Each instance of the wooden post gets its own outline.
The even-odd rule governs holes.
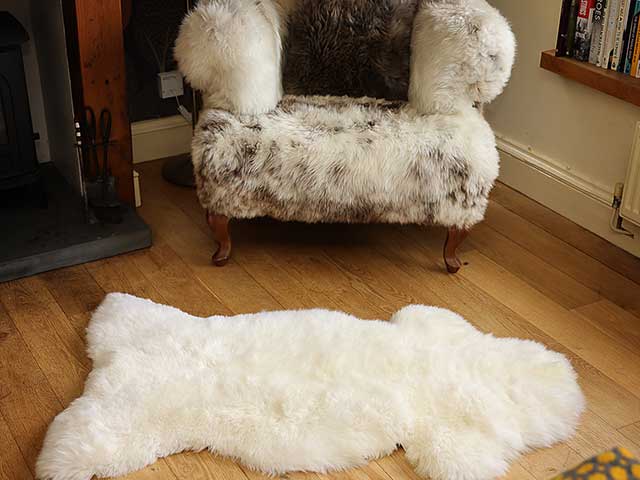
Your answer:
[[[75,104],[76,118],[82,118],[83,107],[92,107],[98,117],[103,108],[110,109],[113,119],[111,140],[117,142],[109,148],[109,165],[118,182],[118,192],[120,200],[129,204],[134,205],[132,144],[127,100],[123,29],[123,14],[120,0],[64,0],[66,26],[76,32],[68,32],[68,44],[73,42],[74,37],[78,40],[69,56]]]

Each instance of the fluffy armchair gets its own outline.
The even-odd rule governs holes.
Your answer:
[[[481,106],[500,94],[509,78],[515,53],[515,40],[507,21],[483,0],[203,0],[184,20],[174,53],[188,81],[202,92],[205,106],[193,139],[192,154],[199,196],[219,245],[213,259],[216,265],[225,265],[231,253],[228,219],[268,216],[285,221],[322,222],[378,222],[437,224],[450,228],[444,255],[449,272],[456,272],[460,266],[455,250],[472,226],[483,219],[491,188],[498,174],[499,162],[493,133],[481,114]]]

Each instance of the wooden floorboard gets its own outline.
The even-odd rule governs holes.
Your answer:
[[[0,416],[0,480],[29,479],[33,478],[31,473],[19,447],[16,443],[9,427],[6,423],[2,416]]]
[[[635,445],[636,449],[640,450],[640,422],[620,428],[619,430],[626,439],[631,442]]]
[[[491,195],[491,199],[502,206],[563,241],[578,250],[590,256],[594,259],[606,265],[613,270],[640,284],[640,259],[610,243],[598,236],[516,191],[501,183],[497,183]]]
[[[84,338],[85,330],[92,313],[104,297],[105,293],[90,275],[84,266],[80,265],[69,268],[48,272],[40,276],[46,287],[70,321],[73,328],[80,337]]]
[[[32,277],[0,285],[0,300],[29,349],[54,391],[61,404],[66,405],[82,393],[84,380],[91,368],[90,361],[86,356],[83,340],[72,327],[70,321],[53,298],[40,277]]]
[[[57,413],[62,410],[62,406],[46,378],[3,305],[0,301],[0,415],[7,426],[29,469],[31,474],[35,474],[35,461],[47,427]]]
[[[601,295],[637,315],[640,314],[640,285],[601,262],[568,244],[562,240],[498,204],[492,201],[487,212],[485,223],[486,224],[532,253]]]
[[[91,366],[84,352],[84,331],[92,312],[108,292],[123,292],[176,306],[194,315],[235,314],[266,310],[322,307],[343,310],[366,319],[389,319],[397,309],[412,303],[437,305],[457,311],[483,331],[538,341],[566,355],[573,362],[589,404],[577,435],[568,442],[523,456],[504,479],[545,480],[599,451],[620,444],[640,453],[640,277],[639,261],[502,185],[496,188],[486,222],[477,228],[462,249],[462,258],[467,264],[456,277],[445,274],[440,253],[445,232],[440,228],[285,224],[267,220],[233,222],[234,257],[226,268],[213,268],[209,262],[215,246],[194,191],[168,185],[160,176],[161,162],[139,165],[144,205],[140,212],[154,232],[154,246],[150,249],[0,285],[0,479],[33,479],[35,462],[46,427],[55,415],[82,391],[83,382]],[[130,476],[127,480],[268,480],[265,476],[226,459],[203,452],[174,455]],[[327,475],[295,473],[286,476],[292,480],[419,480],[401,450],[361,468]]]
[[[605,299],[601,301],[574,309],[574,311],[580,315],[586,320],[607,335],[612,338],[616,344],[624,347],[628,350],[635,352],[640,352],[640,322],[638,318],[615,304]]]
[[[470,242],[477,250],[529,284],[557,303],[568,308],[575,308],[596,302],[601,298],[599,294],[522,247],[505,236],[499,233],[487,225],[481,224],[475,228],[470,238]]]

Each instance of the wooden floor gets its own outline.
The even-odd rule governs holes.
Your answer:
[[[234,314],[264,310],[321,307],[344,310],[361,317],[387,319],[399,308],[410,303],[434,304],[458,311],[485,332],[537,340],[567,355],[576,366],[589,406],[578,434],[568,443],[527,455],[511,470],[508,479],[547,479],[600,451],[620,444],[640,454],[640,261],[503,186],[496,187],[486,222],[475,229],[461,256],[467,264],[456,277],[445,274],[440,252],[445,233],[440,229],[386,226],[330,226],[284,225],[269,221],[241,222],[232,225],[235,244],[233,261],[222,270],[209,265],[213,242],[193,191],[172,187],[161,180],[159,162],[140,166],[144,206],[139,212],[154,230],[154,245],[152,249],[0,285],[0,479],[33,479],[35,460],[49,421],[82,392],[83,382],[92,365],[84,353],[84,329],[92,311],[108,292],[126,292],[178,307],[196,315]],[[180,479],[253,480],[259,476],[230,461],[204,453],[172,456],[127,479]],[[380,480],[417,478],[401,452],[360,469],[330,476],[337,480]],[[315,474],[291,474],[288,478],[318,480]]]

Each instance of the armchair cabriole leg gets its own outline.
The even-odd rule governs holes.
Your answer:
[[[214,238],[218,244],[218,247],[212,258],[212,263],[216,266],[221,267],[226,265],[230,258],[232,245],[229,230],[229,218],[225,216],[213,214],[208,212],[206,216],[209,225],[213,233]]]
[[[454,274],[458,272],[462,265],[462,263],[457,256],[457,250],[458,248],[468,235],[468,230],[454,227],[448,229],[447,237],[444,248],[444,259],[448,273]]]

